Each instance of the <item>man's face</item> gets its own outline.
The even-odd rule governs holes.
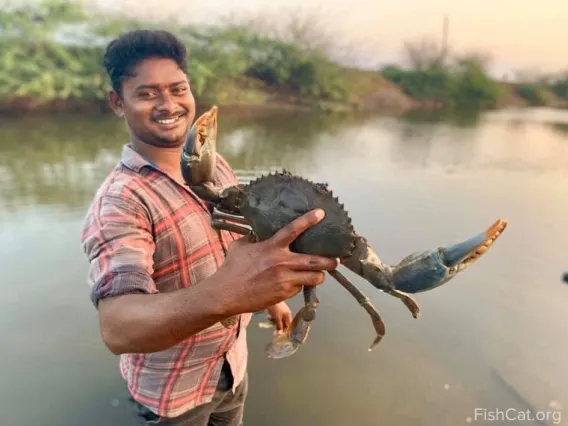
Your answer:
[[[122,87],[122,97],[111,91],[110,102],[116,114],[125,118],[129,130],[132,136],[144,143],[160,147],[179,147],[183,144],[195,115],[195,101],[190,89],[188,78],[173,60],[160,58],[153,58],[142,61],[134,69],[134,76],[124,80]]]

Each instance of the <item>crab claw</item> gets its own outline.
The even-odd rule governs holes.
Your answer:
[[[506,228],[507,222],[503,220],[497,220],[491,227],[484,232],[462,242],[446,247],[411,255],[402,260],[392,271],[394,287],[398,290],[407,293],[416,293],[431,290],[447,282],[478,260],[490,247]]]
[[[568,283],[568,271],[566,272],[564,272],[563,277],[563,281],[566,283]]]
[[[192,186],[201,185],[214,180],[214,176],[216,165],[216,147],[217,125],[217,117],[218,107],[215,105],[196,119],[189,132],[183,147],[180,160],[181,164],[182,176],[187,185]]]
[[[274,337],[272,341],[266,345],[265,352],[270,359],[279,359],[286,358],[294,354],[298,349],[307,339],[313,319],[313,312],[308,308],[303,306],[294,317],[292,323],[286,331],[286,332],[278,336]]]
[[[269,343],[266,345],[265,352],[270,359],[281,359],[286,358],[294,354],[298,350],[300,343],[291,340],[289,334],[283,334],[276,337]]]

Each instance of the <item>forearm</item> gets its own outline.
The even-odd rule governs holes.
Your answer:
[[[221,298],[222,292],[216,291],[216,277],[212,277],[198,285],[169,293],[147,295],[139,294],[129,294],[101,300],[99,307],[101,331],[105,344],[114,354],[131,353],[144,353],[160,351],[168,348],[207,328],[231,314],[226,302]]]

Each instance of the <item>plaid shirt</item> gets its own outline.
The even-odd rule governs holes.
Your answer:
[[[86,216],[82,238],[82,245],[90,263],[89,280],[92,301],[97,306],[100,299],[121,294],[170,292],[197,284],[216,272],[224,260],[228,244],[241,236],[224,231],[216,232],[210,225],[211,217],[209,208],[191,192],[174,181],[126,145],[119,163],[98,190]],[[234,378],[233,391],[243,379],[247,366],[246,328],[253,314],[243,314],[237,326],[227,329],[217,323],[169,349],[151,354],[123,354],[120,358],[120,370],[135,400],[146,406],[160,416],[175,417],[196,406],[212,400],[225,356],[230,365]],[[237,184],[237,178],[223,157],[217,156],[217,185]]]

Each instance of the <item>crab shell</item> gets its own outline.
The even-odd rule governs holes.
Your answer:
[[[240,212],[248,221],[259,240],[267,239],[295,219],[316,208],[324,209],[326,215],[320,222],[306,230],[291,244],[290,249],[295,252],[316,255],[333,258],[344,258],[350,256],[355,246],[355,235],[351,220],[344,207],[327,187],[327,185],[313,182],[301,177],[295,176],[285,170],[284,171],[262,176],[243,187],[239,207]]]

